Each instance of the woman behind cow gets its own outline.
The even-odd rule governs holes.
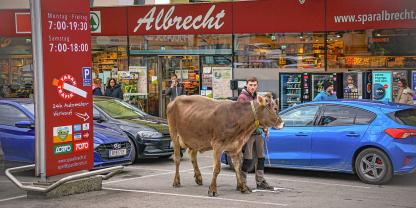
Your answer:
[[[108,81],[105,93],[105,96],[113,97],[116,98],[123,99],[123,94],[121,88],[122,87],[118,84],[117,83],[116,79],[112,78]]]
[[[404,79],[400,79],[398,82],[398,86],[399,88],[398,93],[394,100],[394,102],[403,104],[407,104],[412,105],[413,103],[413,97],[415,93],[409,88],[406,80]]]

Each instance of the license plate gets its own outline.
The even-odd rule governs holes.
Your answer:
[[[127,149],[119,149],[117,150],[110,150],[109,153],[109,157],[117,157],[127,155]]]

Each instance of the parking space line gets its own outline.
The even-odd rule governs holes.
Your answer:
[[[363,186],[353,185],[343,184],[331,183],[327,183],[311,181],[302,180],[298,180],[283,178],[272,178],[275,180],[288,181],[293,182],[308,183],[324,185],[333,186],[340,186],[345,187],[356,188],[369,189],[373,187],[367,186]],[[220,173],[219,177],[220,176],[235,177],[235,174],[228,174]],[[209,172],[208,172],[204,172],[201,174],[213,174]]]
[[[113,181],[104,182],[103,184],[108,184],[122,182],[131,180],[147,178],[158,176],[165,175],[167,175],[175,173],[177,171],[173,171],[169,172],[161,173],[157,174],[147,175],[135,177],[130,178],[126,179],[115,180]],[[180,173],[184,173],[192,171],[194,171],[193,167],[192,169],[188,169],[186,170],[180,171]],[[207,166],[203,167],[200,167],[200,169],[203,169],[212,168],[212,166]]]
[[[10,201],[11,200],[18,199],[26,197],[26,195],[20,195],[22,196],[18,196],[4,199],[0,199],[0,202]]]
[[[267,205],[278,206],[288,206],[288,204],[274,203],[269,202],[251,201],[245,200],[233,199],[217,197],[200,196],[196,195],[179,194],[162,192],[145,191],[141,190],[122,189],[114,188],[102,188],[105,190],[109,190],[127,192],[139,193],[152,194],[160,195],[173,196],[186,197],[200,199],[213,200],[224,201],[239,202],[247,204]]]
[[[142,169],[142,167],[126,166],[125,169],[131,169],[138,170],[153,171],[161,171],[166,172],[170,172],[173,170],[161,169],[147,168],[143,167]]]

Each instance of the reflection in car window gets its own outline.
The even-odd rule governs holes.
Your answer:
[[[33,103],[30,103],[26,104],[22,104],[22,106],[26,109],[33,115],[34,115],[34,104]]]
[[[355,109],[357,112],[356,111],[355,124],[358,125],[367,125],[371,123],[374,119],[375,118],[375,114],[374,113],[363,110]]]
[[[95,108],[93,108],[93,116],[95,117],[99,117],[100,115],[99,111]]]
[[[306,106],[304,107],[300,107],[290,111],[282,115],[281,116],[282,119],[287,127],[296,127],[313,126],[314,121],[317,113],[319,109],[319,106]]]
[[[351,108],[340,106],[326,106],[325,110],[323,114],[320,119],[319,125],[324,126],[344,126],[353,125],[354,121],[357,111]]]
[[[94,103],[102,110],[106,113],[113,118],[120,119],[128,118],[132,118],[145,117],[147,114],[142,111],[136,107],[133,106],[125,102],[115,99],[108,99],[104,100],[95,100]]]
[[[21,111],[15,107],[10,105],[8,105],[0,104],[0,115],[3,115],[1,116],[0,117],[0,125],[15,126],[16,123],[20,121],[30,121],[30,119]]]

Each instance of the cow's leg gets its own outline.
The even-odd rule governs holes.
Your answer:
[[[213,174],[211,184],[209,188],[208,195],[214,197],[218,195],[217,188],[217,182],[216,184],[217,176],[219,175],[221,167],[220,159],[221,157],[221,153],[222,153],[220,148],[213,148]]]
[[[189,154],[191,158],[191,160],[194,170],[194,174],[195,182],[199,185],[203,185],[202,180],[202,178],[200,170],[198,166],[197,159],[197,155],[198,151],[190,149],[189,150]]]
[[[179,169],[181,157],[181,149],[179,139],[179,137],[176,137],[175,141],[174,139],[173,141],[174,155],[174,159],[176,167],[175,177],[174,178],[173,187],[179,187],[181,186],[180,181]]]
[[[231,154],[233,165],[234,163],[234,169],[236,174],[237,182],[237,190],[242,192],[243,193],[248,193],[252,191],[247,187],[246,182],[242,180],[241,175],[241,166],[240,153],[236,153],[238,154]]]

